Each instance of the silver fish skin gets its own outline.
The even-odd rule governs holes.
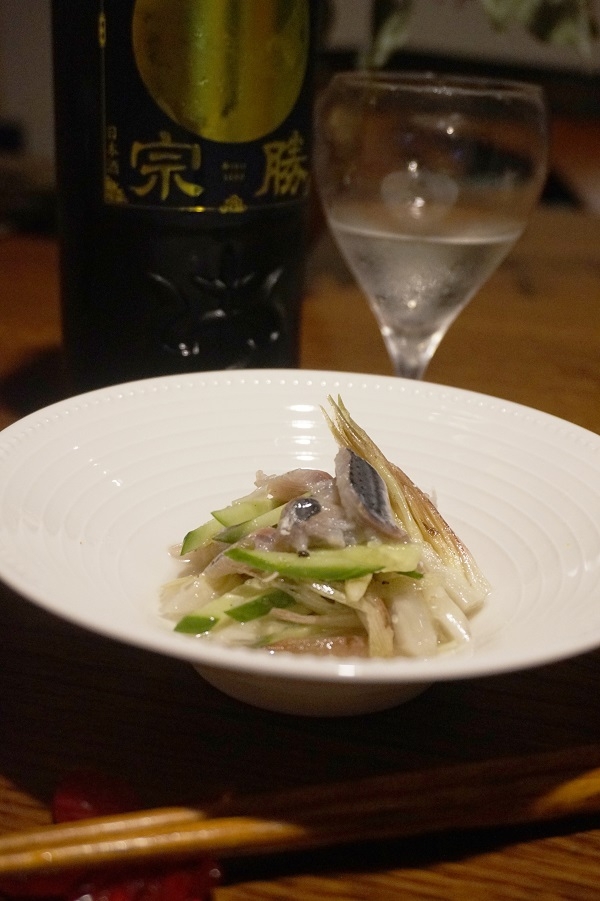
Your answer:
[[[336,483],[341,502],[347,514],[361,527],[376,537],[392,539],[404,542],[408,540],[408,534],[399,524],[392,510],[386,484],[375,468],[367,461],[348,448],[340,448],[335,459]]]

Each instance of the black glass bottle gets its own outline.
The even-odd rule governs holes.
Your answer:
[[[317,0],[77,0],[53,0],[53,28],[57,166],[64,345],[74,388],[81,390],[152,375],[224,368],[296,366],[309,182],[312,64]]]

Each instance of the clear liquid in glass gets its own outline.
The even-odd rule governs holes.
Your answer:
[[[419,228],[418,223],[408,225],[388,215],[385,209],[353,203],[335,205],[329,215],[329,224],[349,268],[366,294],[395,367],[399,374],[416,376],[412,369],[419,366],[425,350],[427,364],[449,325],[505,257],[520,235],[522,228],[517,223],[486,216],[477,219],[457,211],[436,225]]]

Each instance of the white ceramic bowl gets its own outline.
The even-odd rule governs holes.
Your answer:
[[[327,372],[258,370],[160,378],[108,388],[65,400],[22,419],[0,433],[0,578],[32,602],[99,634],[189,661],[208,681],[231,696],[267,709],[310,715],[346,715],[387,708],[407,700],[435,681],[472,678],[543,665],[600,646],[600,437],[554,417],[497,399],[431,384],[376,376]],[[473,638],[471,653],[426,660],[343,660],[229,649],[175,632],[159,614],[158,587],[178,569],[167,549],[219,507],[251,489],[256,471],[279,472],[298,466],[331,469],[336,448],[320,410],[328,395],[341,395],[350,412],[389,457],[426,491],[434,491],[441,511],[473,553],[494,588],[484,608],[472,619]]]

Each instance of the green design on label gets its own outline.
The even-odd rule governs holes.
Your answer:
[[[306,72],[309,42],[309,9],[306,0],[143,0],[135,0],[132,35],[135,60],[141,79],[155,102],[174,122],[200,137],[218,142],[237,143],[260,139],[274,130],[286,119],[297,101]]]

